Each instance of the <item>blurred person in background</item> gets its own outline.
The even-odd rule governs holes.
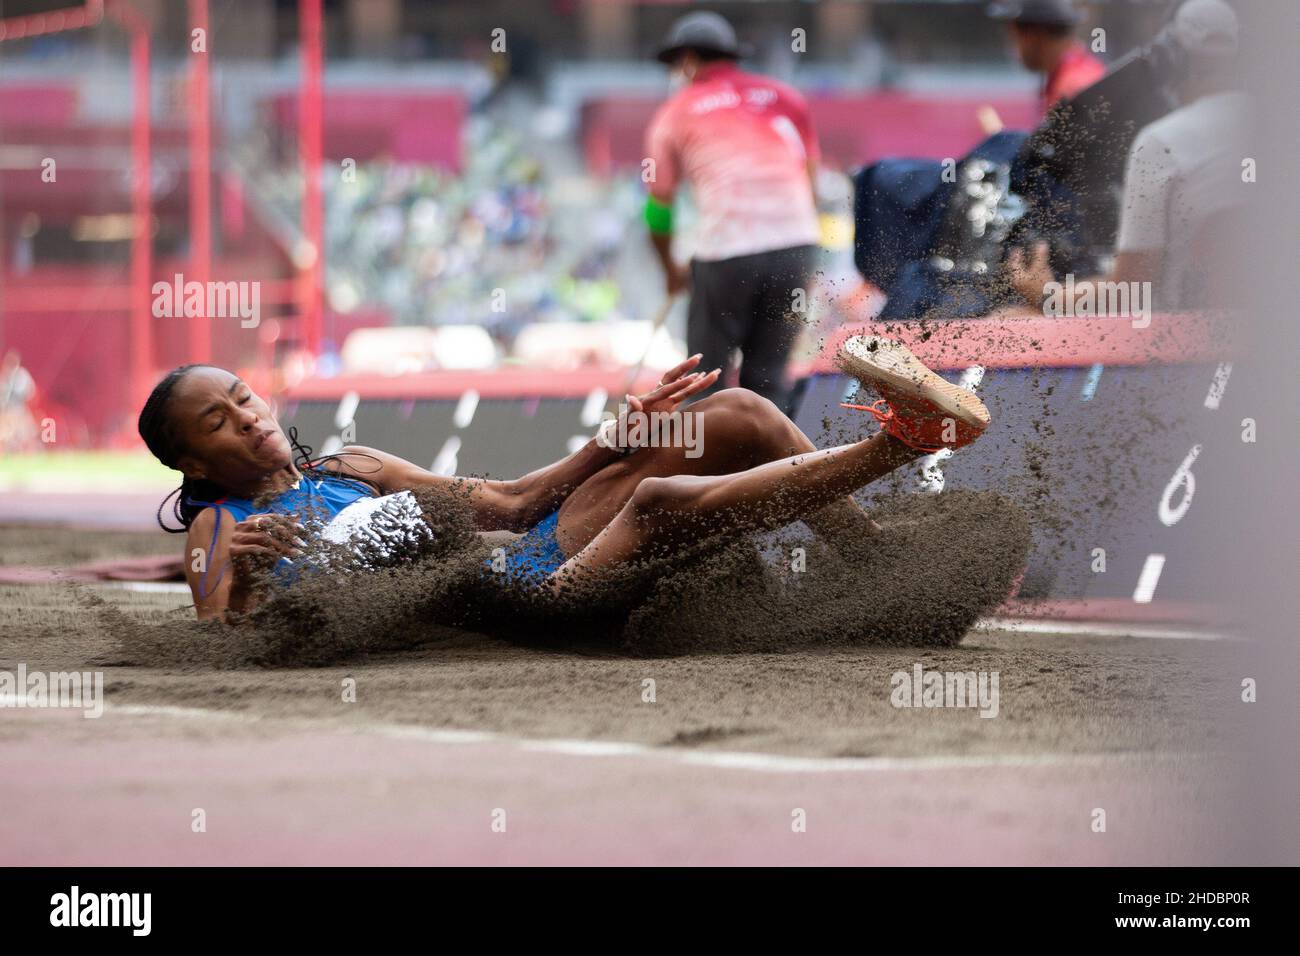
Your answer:
[[[1253,101],[1237,87],[1238,19],[1224,0],[1187,0],[1178,9],[1168,29],[1187,61],[1175,91],[1182,106],[1141,129],[1131,148],[1126,171],[1115,262],[1110,274],[1090,281],[1149,282],[1156,306],[1169,311],[1229,305],[1233,295],[1216,266],[1234,238],[1242,199],[1243,167]],[[1020,250],[1013,250],[1008,259],[1010,281],[1031,306],[1043,303],[1045,284],[1054,281],[1047,243],[1038,243],[1028,257]]]
[[[670,69],[676,92],[656,113],[647,132],[648,186],[646,217],[654,246],[665,273],[668,296],[691,289],[687,331],[688,352],[703,354],[702,368],[729,368],[733,351],[742,353],[739,384],[783,406],[786,394],[783,372],[798,329],[790,314],[801,307],[797,290],[807,290],[817,251],[819,228],[813,183],[820,151],[803,97],[785,84],[741,70],[736,62],[745,53],[731,25],[718,14],[698,12],[677,20],[657,56]],[[690,271],[677,264],[672,255],[674,197],[683,184],[691,186],[700,219]]]
[[[35,420],[29,409],[29,405],[35,394],[35,383],[29,372],[23,367],[19,353],[10,348],[0,360],[0,448],[9,453],[29,450],[35,443],[37,430]]]
[[[1070,98],[1102,77],[1106,71],[1106,66],[1074,37],[1074,29],[1083,18],[1071,0],[999,0],[988,7],[989,17],[1006,22],[1021,62],[1026,68],[1043,76],[1041,96],[1044,113],[1061,100]]]

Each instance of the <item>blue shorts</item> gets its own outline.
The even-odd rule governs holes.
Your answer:
[[[560,547],[557,538],[558,508],[504,549],[505,573],[512,580],[538,584],[561,566],[567,559]],[[489,558],[488,565],[492,566],[493,560]]]

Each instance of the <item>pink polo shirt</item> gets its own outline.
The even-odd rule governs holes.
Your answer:
[[[1094,83],[1106,74],[1106,66],[1102,61],[1087,50],[1080,43],[1075,43],[1070,48],[1056,68],[1046,76],[1042,94],[1044,111],[1048,110],[1060,100],[1071,97]]]
[[[713,261],[819,242],[819,225],[806,164],[819,160],[819,150],[803,96],[781,82],[743,71],[730,62],[706,64],[692,83],[660,106],[647,131],[647,154],[654,164],[650,191],[655,198],[669,203],[682,182],[690,183],[701,218],[695,259]]]

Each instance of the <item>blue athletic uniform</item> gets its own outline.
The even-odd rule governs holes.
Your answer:
[[[216,513],[212,543],[214,548],[224,512],[229,512],[237,523],[257,513],[269,513],[289,515],[297,515],[307,512],[327,521],[357,500],[374,496],[374,490],[364,483],[340,476],[327,475],[319,478],[303,476],[297,486],[287,489],[268,501],[261,508],[255,507],[253,500],[226,496],[211,502],[187,499],[187,503],[214,508]]]
[[[327,475],[319,478],[304,476],[297,487],[288,489],[271,499],[259,509],[252,500],[227,496],[211,502],[188,499],[191,504],[213,508],[216,514],[209,554],[215,549],[224,511],[237,523],[256,513],[296,515],[308,512],[327,522],[356,501],[375,496],[369,485],[341,476]],[[550,514],[505,548],[505,573],[513,579],[536,584],[560,567],[567,560],[556,538],[558,510]],[[283,577],[293,565],[286,557],[276,564],[276,574]]]
[[[210,502],[187,498],[187,504],[214,509],[215,519],[208,554],[214,554],[224,515],[227,511],[235,523],[242,521],[254,514],[268,513],[289,515],[312,514],[327,522],[355,501],[374,496],[374,490],[366,484],[340,476],[326,475],[319,478],[303,476],[296,487],[287,489],[269,500],[259,508],[251,499],[226,496]],[[273,569],[278,577],[288,578],[293,564],[288,558],[281,558]],[[211,593],[206,581],[206,571],[203,592]],[[220,575],[210,586],[215,587]]]
[[[532,584],[536,584],[559,568],[567,559],[560,547],[557,538],[558,508],[504,549],[505,573],[512,579]]]

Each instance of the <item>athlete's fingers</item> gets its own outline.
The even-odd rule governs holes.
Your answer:
[[[704,377],[701,372],[694,372],[666,385],[661,400],[672,406],[678,403],[686,390],[694,385]]]
[[[269,561],[275,561],[283,556],[278,550],[264,545],[249,543],[242,543],[238,545],[232,544],[230,550],[231,558],[237,561],[241,559],[257,562],[264,560]]]
[[[232,544],[230,551],[231,555],[236,558],[244,556],[255,556],[259,555],[279,558],[280,554],[278,550],[268,545],[244,542],[237,545]]]
[[[262,513],[253,515],[235,524],[235,530],[266,532],[281,530],[295,532],[303,530],[301,524],[293,516],[276,513]]]
[[[672,395],[672,399],[678,403],[691,395],[709,388],[720,377],[721,369],[718,368],[706,374],[698,374],[684,387]]]
[[[299,553],[298,549],[286,544],[267,539],[257,541],[242,541],[236,544],[232,541],[231,553],[237,556],[241,554],[258,554],[267,555],[277,558],[285,557],[290,558],[296,557]]]
[[[700,373],[694,372],[672,380],[666,380],[659,386],[642,397],[644,401],[652,403],[667,398],[680,388],[683,382],[693,381]]]
[[[625,401],[631,411],[642,411],[644,407],[642,400],[639,397],[629,394],[625,396]]]
[[[236,524],[235,533],[261,534],[281,541],[298,541],[305,532],[304,526],[293,516],[271,513],[254,515]]]
[[[641,408],[636,410],[645,410],[649,408],[653,410],[658,410],[658,406],[672,401],[671,396],[676,389],[680,388],[683,381],[690,380],[696,373],[692,373],[684,378],[662,384],[651,391],[639,397]]]
[[[236,546],[254,547],[273,550],[278,554],[289,556],[296,554],[297,550],[292,543],[295,539],[288,533],[276,533],[269,529],[264,530],[238,530],[232,534],[231,545],[233,551]]]
[[[664,374],[661,379],[661,384],[668,384],[681,377],[687,372],[695,367],[702,359],[702,353],[696,353],[685,360]]]
[[[277,547],[289,547],[294,538],[287,534],[276,533],[269,530],[247,530],[235,532],[232,536],[232,544],[236,542],[247,544],[256,544]]]

